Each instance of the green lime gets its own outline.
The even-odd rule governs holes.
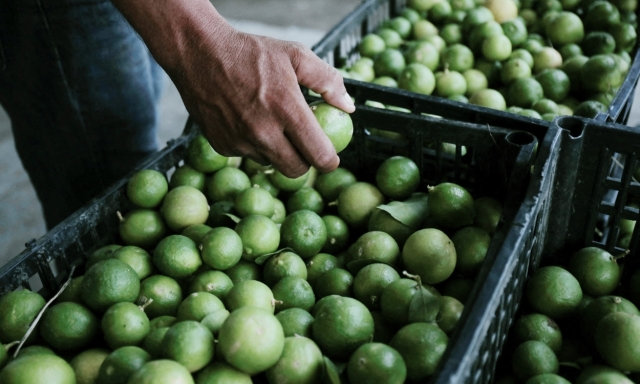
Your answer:
[[[345,168],[340,167],[329,173],[319,175],[315,183],[314,187],[320,194],[324,200],[329,202],[337,199],[341,191],[346,187],[353,184],[357,181],[353,173]]]
[[[176,361],[184,366],[191,372],[197,371],[205,366],[212,360],[214,353],[214,341],[212,333],[203,325],[196,321],[188,320],[179,322],[170,327],[162,341],[161,347],[163,356],[172,360]]]
[[[236,265],[224,271],[230,278],[234,285],[242,281],[249,280],[262,280],[262,270],[258,265],[253,262],[246,261],[241,259]]]
[[[347,266],[349,270],[355,273],[368,264],[383,262],[390,265],[395,265],[400,255],[400,250],[396,241],[387,233],[379,231],[372,231],[366,233],[361,236],[349,247],[347,255]]]
[[[481,24],[475,26],[471,29],[469,37],[469,43],[468,45],[475,54],[482,53],[482,45],[485,39],[493,35],[504,35],[503,31],[500,24],[492,19]]]
[[[374,62],[374,70],[377,76],[388,76],[394,78],[398,78],[404,69],[405,69],[406,63],[404,56],[399,50],[389,47],[375,57]]]
[[[583,86],[588,90],[595,92],[608,92],[617,87],[621,84],[623,79],[622,75],[617,67],[615,59],[609,55],[596,55],[589,58],[583,65],[580,71]]]
[[[83,301],[93,310],[100,313],[105,311],[115,303],[124,302],[134,302],[138,295],[140,288],[140,282],[137,274],[128,264],[116,259],[108,259],[99,262],[92,266],[85,274],[82,283],[82,291],[81,293]]]
[[[185,165],[178,167],[175,171],[170,177],[169,188],[172,189],[176,188],[180,186],[190,186],[204,192],[205,185],[205,181],[206,177],[203,173],[190,166],[186,164]]]
[[[441,61],[443,66],[448,68],[453,71],[463,72],[474,67],[474,57],[472,51],[467,47],[461,44],[454,44],[449,46],[443,51]]]
[[[378,29],[375,33],[376,35],[380,36],[383,40],[387,48],[395,49],[400,47],[403,42],[401,35],[396,31],[390,28],[383,28]]]
[[[482,44],[482,53],[485,59],[492,61],[502,61],[506,59],[511,55],[512,51],[512,47],[511,42],[508,37],[500,34],[495,34],[485,38]]]
[[[482,89],[475,92],[469,99],[470,104],[478,105],[494,109],[501,110],[506,110],[506,103],[504,97],[498,91],[491,89]]]
[[[438,326],[449,336],[453,333],[464,309],[464,305],[455,298],[448,296],[439,296],[440,307],[440,311],[438,315]]]
[[[141,280],[151,275],[153,271],[153,265],[151,257],[148,252],[143,249],[136,246],[125,246],[118,249],[112,254],[114,258],[123,261],[133,268],[140,280]]]
[[[539,113],[544,119],[545,115],[551,114],[555,117],[558,113],[558,106],[553,100],[543,98],[539,100],[533,105],[532,109]]]
[[[0,316],[0,342],[6,344],[17,340],[21,340],[26,333],[34,319],[45,305],[45,301],[42,296],[28,290],[24,289],[10,292],[3,296],[0,300],[0,312],[3,316]],[[33,331],[27,340],[31,342],[35,340],[37,333]]]
[[[271,182],[268,175],[264,173],[256,173],[250,177],[251,186],[260,188],[270,193],[272,197],[276,198],[279,194],[280,190]]]
[[[622,22],[624,23],[615,24],[609,27],[608,31],[614,39],[616,48],[619,51],[631,52],[635,46],[637,39],[637,35],[636,30],[632,24]]]
[[[467,89],[465,95],[470,96],[480,90],[488,88],[488,82],[487,78],[485,74],[479,70],[475,69],[469,69],[465,71],[464,70],[463,75],[467,84],[466,89]]]
[[[265,284],[272,287],[285,277],[294,276],[307,280],[307,267],[301,257],[294,253],[289,251],[283,251],[269,258],[263,265],[263,277]]]
[[[585,37],[584,41],[582,44],[583,49],[586,56],[592,56],[600,54],[609,54],[613,53],[616,49],[616,42],[613,36],[607,32],[599,31],[594,31],[588,33]]]
[[[210,313],[201,320],[201,324],[205,326],[214,336],[218,336],[217,335],[223,324],[231,313],[225,309],[221,309]]]
[[[555,320],[561,319],[574,313],[582,298],[582,291],[578,281],[569,271],[557,266],[549,266],[540,268],[533,273],[529,278],[525,288],[525,296],[534,310],[550,317]]]
[[[158,171],[149,169],[136,172],[127,183],[126,194],[130,201],[135,205],[141,208],[153,208],[159,206],[168,191],[168,185],[166,177]]]
[[[201,243],[201,254],[203,262],[212,268],[219,270],[226,270],[234,266],[241,259],[243,252],[243,244],[241,239],[237,232],[229,228],[223,227],[219,227],[213,229],[204,236]]]
[[[563,59],[563,63],[567,64],[566,63],[567,60],[573,57],[584,55],[583,54],[582,48],[578,45],[574,43],[570,43],[560,48],[559,51]]]
[[[436,83],[433,73],[429,68],[422,64],[418,63],[413,63],[407,65],[398,77],[398,85],[400,89],[403,89],[418,93],[430,95],[434,90]]]
[[[409,323],[418,321],[423,322],[432,322],[436,320],[440,306],[437,292],[433,288],[422,286],[413,279],[401,278],[392,282],[383,289],[380,299],[380,307],[385,321],[394,326],[403,326]]]
[[[500,75],[502,67],[502,62],[492,62],[488,61],[483,58],[479,58],[475,61],[474,68],[484,74],[487,80],[487,86],[498,86],[500,81]],[[468,88],[467,95],[470,96],[469,91],[469,83]],[[487,88],[485,87],[480,89]]]
[[[270,312],[263,309],[252,307],[242,307],[232,312],[221,328],[219,333],[218,346],[224,359],[234,367],[248,374],[252,375],[265,370],[276,364],[281,355],[284,348],[284,333],[279,321]]]
[[[528,51],[524,49],[520,48],[513,51],[510,57],[510,59],[520,59],[526,62],[527,65],[531,68],[533,67],[534,61],[532,54]]]
[[[304,187],[296,191],[287,199],[286,212],[291,213],[302,210],[310,210],[320,215],[324,209],[325,204],[319,192],[310,187]]]
[[[613,292],[619,284],[621,276],[621,270],[615,258],[606,251],[596,247],[586,247],[573,254],[569,262],[568,270],[573,274],[580,284],[584,293],[595,298],[609,294]]]
[[[399,15],[405,18],[411,22],[412,24],[421,19],[419,12],[411,8],[407,7],[400,12]]]
[[[280,229],[281,235],[281,247],[291,247],[294,252],[304,259],[307,259],[319,253],[326,241],[327,237],[327,231],[324,222],[320,216],[313,211],[305,210],[290,213],[283,222]]]
[[[410,236],[404,246],[402,252],[402,260],[408,272],[419,275],[423,283],[430,284],[435,284],[444,281],[452,274],[456,264],[456,251],[452,241],[443,231],[433,228],[419,230]]]
[[[475,276],[481,267],[488,251],[491,240],[491,236],[483,229],[473,226],[468,226],[457,231],[451,238],[455,248],[457,258],[455,271],[465,276]]]
[[[194,384],[193,379],[188,369],[181,364],[172,360],[161,359],[147,362],[130,376],[128,383],[145,384]]]
[[[344,250],[349,241],[350,235],[349,227],[347,225],[345,221],[338,216],[332,215],[326,215],[322,217],[327,231],[327,240],[320,251],[335,254],[336,254]]]
[[[322,353],[316,344],[309,338],[298,336],[285,338],[283,351],[278,361],[266,371],[266,377],[270,383],[309,383],[318,382],[323,377],[325,364]]]
[[[394,349],[387,345],[380,343],[367,343],[358,348],[350,357],[347,367],[347,374],[350,382],[355,383],[367,383],[371,382],[390,383],[404,383],[407,373],[407,368],[401,355]]]
[[[70,302],[64,302],[49,307],[44,313],[40,321],[39,326],[40,335],[50,346],[59,351],[75,351],[80,350],[88,346],[98,334],[100,328],[98,318],[87,308],[81,304]]]
[[[424,19],[421,19],[413,23],[412,34],[414,40],[422,40],[428,37],[433,36],[438,34],[438,30],[436,26],[428,20]]]
[[[227,158],[217,153],[211,146],[205,137],[201,135],[197,135],[189,144],[187,150],[187,162],[195,169],[203,173],[209,173],[217,171],[227,165]]]
[[[578,116],[590,118],[595,118],[598,113],[606,113],[608,109],[605,105],[600,102],[591,100],[581,103],[574,111],[574,116]]]
[[[428,211],[429,215],[434,221],[437,224],[447,228],[458,228],[472,224],[475,217],[475,210],[473,198],[465,188],[453,183],[441,183],[434,187],[428,187],[429,197]]]
[[[501,79],[504,84],[507,85],[518,79],[531,77],[531,69],[527,63],[523,60],[518,58],[510,58],[505,64],[504,62],[501,72]]]
[[[362,81],[371,82],[375,77],[375,73],[373,69],[373,66],[363,62],[355,62],[351,67],[349,73],[357,73],[362,77]]]
[[[597,326],[595,336],[596,346],[599,353],[606,362],[613,367],[622,371],[627,371],[636,372],[640,371],[640,366],[637,357],[640,352],[638,345],[638,335],[640,331],[640,316],[621,312],[616,312],[608,315],[601,320]]]
[[[606,30],[611,26],[620,22],[620,13],[617,7],[613,4],[607,1],[601,1],[592,2],[587,8],[584,17],[584,24],[586,29],[594,31],[602,30]]]
[[[101,321],[101,328],[107,343],[111,349],[116,349],[124,346],[139,345],[150,332],[150,324],[147,316],[142,309],[133,303],[125,302],[120,302],[111,306],[104,314]]]
[[[235,229],[241,240],[243,245],[243,252],[242,259],[249,261],[253,261],[258,257],[276,251],[280,242],[280,231],[274,222],[270,218],[260,215],[252,215],[244,217],[236,226]]]
[[[542,314],[533,313],[531,314],[523,315],[514,323],[513,330],[513,334],[517,342],[520,343],[531,340],[541,341],[551,348],[553,352],[558,353],[562,345],[563,339],[561,331],[559,327],[555,321],[549,317]]]
[[[284,204],[281,200],[277,199],[274,199],[274,213],[271,217],[271,219],[274,223],[278,224],[282,224],[287,215],[286,208]]]
[[[283,191],[292,192],[297,190],[301,188],[305,185],[308,180],[310,175],[310,171],[297,178],[290,178],[285,176],[277,170],[272,170],[274,172],[269,174],[270,181],[278,188]]]
[[[168,227],[174,231],[179,232],[191,225],[198,224],[204,224],[207,220],[209,213],[209,206],[206,198],[204,194],[195,188],[187,186],[180,186],[168,192],[163,201],[160,211]]]
[[[337,152],[338,153],[345,149],[351,140],[353,133],[353,123],[348,113],[323,101],[318,101],[308,104],[322,129],[329,138]]]
[[[228,293],[226,299],[227,308],[231,313],[240,308],[248,306],[262,309],[274,314],[274,297],[270,288],[262,282],[255,280],[247,280],[236,283]]]
[[[151,327],[149,334],[145,337],[140,346],[143,350],[147,352],[154,358],[160,358],[161,347],[162,341],[166,333],[169,329],[169,326],[156,328]]]
[[[468,10],[467,14],[462,23],[463,28],[466,32],[470,32],[474,26],[480,25],[486,22],[496,20],[493,14],[486,6],[476,6]]]
[[[119,235],[125,245],[132,245],[147,249],[153,248],[165,235],[167,231],[167,227],[160,213],[154,210],[148,209],[137,209],[129,212],[123,217],[120,218],[119,229]]]
[[[21,357],[10,362],[0,372],[0,381],[4,384],[19,384],[36,383],[59,384],[76,384],[76,378],[73,368],[64,360],[58,356],[47,354],[39,354]]]
[[[285,337],[289,337],[297,335],[307,337],[311,337],[311,325],[314,320],[313,316],[307,311],[303,309],[294,307],[280,311],[275,316],[282,325]]]
[[[184,278],[194,273],[202,264],[202,260],[198,249],[195,242],[187,237],[180,235],[170,235],[161,240],[153,252],[153,261],[155,266],[164,274],[175,279]]]
[[[392,339],[389,344],[389,346],[399,352],[404,360],[407,370],[407,378],[411,380],[421,380],[434,374],[437,366],[445,351],[449,340],[446,334],[434,324],[419,322],[407,325],[400,329]]]
[[[611,366],[600,364],[594,364],[596,365],[591,365],[584,368],[576,379],[576,384],[596,384],[602,382],[606,383],[627,384],[632,384],[633,382],[623,373],[617,369],[611,367]]]
[[[373,319],[368,309],[362,303],[352,298],[333,295],[325,297],[318,302],[312,326],[313,338],[327,356],[331,358],[346,359],[359,347],[370,340],[373,335],[374,329]]]
[[[243,217],[251,215],[262,215],[270,218],[273,214],[275,209],[274,197],[267,190],[257,187],[251,187],[241,191],[235,196],[234,205],[236,211],[240,217]]]
[[[518,18],[513,19],[502,22],[501,25],[504,35],[508,37],[513,47],[519,46],[525,42],[528,36],[527,26],[526,28],[525,22],[522,18],[518,17]]]
[[[405,56],[408,64],[418,63],[424,65],[432,71],[436,70],[438,66],[440,58],[440,54],[436,46],[431,43],[427,41],[420,41],[410,47]]]
[[[176,314],[178,322],[187,320],[200,321],[209,314],[222,309],[226,309],[221,300],[216,296],[207,292],[194,292],[185,298],[179,306]]]
[[[114,252],[121,248],[121,245],[112,244],[110,245],[102,246],[90,254],[87,259],[85,265],[85,270],[88,270],[92,266],[99,261],[107,259],[113,258]]]
[[[65,290],[60,294],[56,300],[58,303],[67,302],[73,302],[77,303],[82,304],[81,291],[81,287],[83,276],[79,276],[74,278],[73,278]]]
[[[167,276],[161,275],[153,275],[143,280],[140,284],[140,288],[138,296],[136,300],[136,304],[145,306],[145,312],[150,319],[162,316],[172,316],[176,314],[178,307],[182,301],[182,290],[179,284],[173,279]]]
[[[409,158],[402,156],[394,156],[385,160],[378,168],[376,172],[376,185],[383,194],[390,198],[399,200],[409,197],[412,193],[416,191],[420,181],[420,172],[416,164]],[[462,78],[460,79],[465,85],[466,91],[466,83],[461,74],[457,73]]]
[[[205,189],[207,198],[213,202],[226,200],[227,201],[234,201],[236,195],[242,191],[251,187],[251,183],[248,175],[238,168],[230,167],[224,167],[216,172],[209,178],[205,181]]]
[[[349,271],[341,268],[333,268],[318,276],[313,287],[316,296],[316,300],[332,295],[338,295],[348,297],[352,296],[354,277]]]
[[[558,69],[547,69],[536,75],[536,79],[543,88],[543,92],[545,97],[552,100],[557,103],[562,101],[568,96],[570,89],[570,80],[566,73]]]
[[[140,348],[135,346],[126,346],[117,349],[110,353],[106,358],[100,368],[98,376],[98,383],[103,384],[112,384],[125,382],[126,383],[130,376],[139,369],[147,362],[151,360],[151,356],[147,352]]]
[[[388,76],[380,76],[373,80],[372,83],[388,87],[397,88],[398,88],[398,85],[396,80]],[[380,103],[380,104],[384,109],[384,105]]]
[[[586,305],[580,313],[579,325],[581,334],[585,343],[591,347],[595,347],[595,335],[597,327],[601,320],[611,313],[618,312],[622,312],[637,316],[640,315],[637,307],[627,299],[617,296],[603,296],[592,300]]]
[[[380,310],[380,301],[383,291],[387,286],[395,281],[401,278],[394,268],[388,265],[380,263],[375,263],[366,266],[357,273],[354,279],[353,287],[354,297],[361,302],[371,310]]]
[[[336,257],[330,254],[326,253],[319,253],[308,260],[306,264],[306,280],[313,286],[319,276],[325,272],[338,266],[338,261]]]
[[[452,24],[447,24],[443,26],[440,30],[440,35],[444,40],[448,46],[460,43],[462,43],[463,37],[462,33],[462,29],[460,25],[451,23]]]
[[[375,34],[369,34],[364,36],[358,47],[359,52],[362,56],[367,57],[373,58],[375,57],[386,49],[386,44],[384,40],[379,36]]]
[[[227,363],[220,361],[214,361],[196,374],[196,383],[199,384],[217,383],[234,384],[251,384],[253,383],[250,375],[236,369]]]
[[[96,382],[98,377],[100,366],[109,354],[109,351],[104,349],[88,349],[75,356],[70,362],[70,364],[74,371],[76,379],[76,384],[92,384]]]
[[[544,47],[537,52],[533,53],[534,60],[533,73],[537,74],[541,72],[546,69],[553,68],[558,68],[562,66],[562,57],[559,52],[555,49],[550,47]]]
[[[561,12],[545,27],[546,34],[552,45],[560,47],[575,43],[581,43],[584,37],[584,27],[581,19],[575,14],[571,12]]]
[[[374,209],[379,205],[384,203],[384,197],[377,187],[369,183],[363,182],[357,182],[343,189],[340,193],[338,199],[338,214],[349,226],[355,229],[364,228],[367,224],[370,217]]]
[[[243,158],[242,165],[241,163],[241,168],[248,176],[252,176],[258,173],[264,173],[271,170],[271,166],[264,166],[249,158]]]
[[[511,359],[512,368],[514,373],[519,380],[524,381],[530,378],[541,374],[550,373],[557,373],[559,369],[559,362],[554,352],[548,345],[543,342],[535,340],[530,340],[522,343],[513,351]]]
[[[513,81],[509,86],[507,90],[507,99],[509,104],[525,108],[530,108],[545,95],[542,87],[538,81],[530,77],[528,78],[523,78]]]
[[[428,15],[430,20],[437,24],[445,23],[451,14],[452,10],[451,4],[447,1],[436,2],[429,11]]]

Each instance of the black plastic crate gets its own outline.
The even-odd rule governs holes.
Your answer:
[[[372,181],[378,165],[389,156],[401,154],[411,158],[420,166],[422,187],[445,181],[461,183],[475,196],[494,196],[504,201],[504,210],[500,225],[493,237],[489,252],[475,282],[472,294],[463,313],[460,325],[452,336],[439,374],[432,379],[439,382],[470,382],[467,376],[478,371],[483,381],[490,379],[503,339],[491,338],[494,320],[489,314],[492,309],[507,306],[501,300],[502,288],[496,283],[504,280],[505,266],[520,249],[513,247],[527,239],[524,216],[543,212],[539,209],[541,189],[552,183],[548,180],[561,130],[542,121],[532,121],[528,123],[536,135],[510,127],[512,120],[500,121],[494,116],[495,124],[478,124],[360,106],[352,116],[354,123],[354,139],[341,154],[341,165],[353,171],[360,180]],[[92,251],[104,245],[118,241],[118,221],[116,212],[130,209],[126,197],[126,184],[133,172],[35,242],[30,243],[28,248],[0,270],[0,295],[22,287],[38,291],[48,298],[59,288],[72,265],[80,265]],[[150,168],[168,173],[183,161],[187,144],[198,128],[189,120],[184,135],[173,141],[163,150],[139,165],[136,169]],[[402,139],[391,139],[370,135],[371,129],[381,129],[402,134]],[[497,334],[507,328],[513,315],[500,316]],[[442,143],[456,144],[455,151],[443,151]]]
[[[366,0],[329,31],[322,40],[312,47],[313,52],[326,62],[335,67],[349,66],[359,59],[358,45],[364,36],[377,30],[385,21],[398,15],[406,8],[406,0]],[[626,124],[632,107],[637,82],[640,75],[640,50],[636,49],[627,76],[611,103],[606,113],[599,113],[595,118],[596,120]],[[488,108],[452,101],[437,96],[425,95],[382,86],[372,85],[389,94],[384,99],[372,98],[368,100],[381,102],[386,105],[401,106],[395,100],[404,97],[413,97],[423,100],[428,100],[432,103],[441,103],[445,108],[451,105],[459,105],[488,115],[495,114],[499,116],[507,115],[513,117],[518,115]],[[369,84],[364,82],[348,79],[343,79],[350,93],[355,93],[356,90]],[[415,112],[426,112],[422,111],[411,110]]]

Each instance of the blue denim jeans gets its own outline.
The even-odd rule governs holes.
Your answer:
[[[162,89],[162,72],[139,37],[109,0],[1,0],[0,5],[0,102],[10,117],[17,150],[40,199],[48,228],[53,227],[130,170],[137,163],[157,149],[156,137],[157,105]]]

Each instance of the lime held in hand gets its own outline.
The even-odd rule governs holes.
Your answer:
[[[332,143],[338,153],[345,149],[351,140],[353,133],[353,123],[348,113],[345,112],[323,101],[317,101],[310,104],[310,107],[319,124]]]

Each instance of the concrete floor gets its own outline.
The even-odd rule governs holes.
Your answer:
[[[330,29],[359,4],[359,0],[324,0],[320,2],[308,0],[212,0],[219,12],[237,29],[245,32],[282,39],[301,42],[310,47],[324,36]],[[46,231],[40,204],[28,176],[24,170],[15,149],[10,121],[4,110],[0,106],[0,265],[4,264],[23,250],[26,242],[44,235]],[[179,94],[169,79],[165,77],[166,84],[164,94],[160,104],[160,123],[158,139],[162,147],[170,139],[179,136],[187,119],[187,114]]]

